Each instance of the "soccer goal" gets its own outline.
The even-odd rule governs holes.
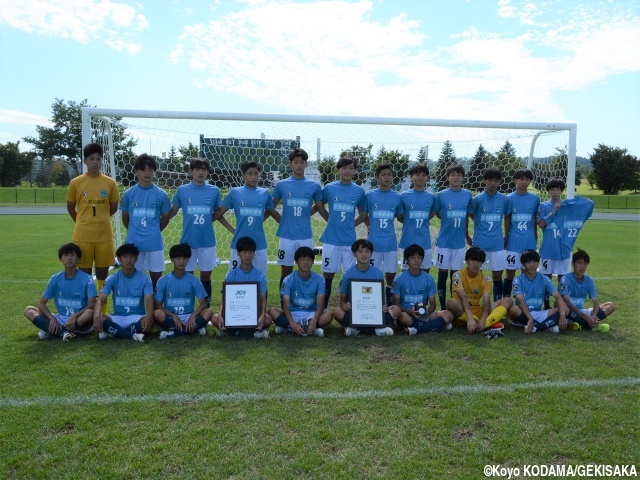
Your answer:
[[[243,184],[239,164],[250,159],[262,165],[261,186],[268,188],[289,175],[288,152],[296,146],[309,152],[307,176],[323,184],[335,180],[337,176],[335,165],[340,156],[347,154],[356,158],[358,172],[354,180],[366,189],[375,188],[375,166],[380,163],[390,163],[394,169],[394,188],[400,191],[410,188],[408,169],[417,162],[427,163],[431,173],[430,189],[435,192],[447,186],[443,173],[450,164],[461,163],[467,172],[464,186],[476,193],[482,189],[482,171],[488,166],[497,166],[503,173],[502,192],[508,193],[516,187],[511,177],[516,168],[527,165],[536,176],[532,188],[546,200],[545,184],[550,177],[566,178],[568,199],[574,196],[576,135],[576,124],[396,118],[220,113],[82,108],[82,143],[101,142],[105,151],[105,172],[125,189],[136,182],[133,166],[137,154],[147,153],[156,157],[159,166],[155,181],[172,196],[177,187],[189,181],[188,164],[193,157],[207,158],[211,165],[209,181],[219,186],[223,197],[230,188]],[[216,221],[214,226],[218,243],[218,255],[223,263],[227,261],[231,234]],[[166,249],[179,242],[183,217],[177,215],[164,232]],[[275,262],[278,242],[275,236],[277,225],[270,217],[265,222],[270,262]],[[126,234],[117,214],[114,219],[115,243],[120,246]],[[316,242],[324,228],[325,222],[319,217],[313,219]],[[360,226],[358,237],[366,236],[366,227]],[[432,233],[437,233],[438,223],[434,218]],[[228,220],[233,223],[233,213],[228,211]]]

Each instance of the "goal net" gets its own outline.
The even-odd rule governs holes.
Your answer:
[[[297,146],[310,153],[306,176],[323,184],[337,179],[336,161],[346,153],[357,160],[357,173],[353,180],[367,190],[376,187],[374,175],[376,164],[389,162],[394,168],[394,189],[401,191],[411,188],[407,170],[417,162],[427,163],[431,173],[428,188],[435,192],[448,186],[443,173],[450,164],[460,163],[466,168],[465,187],[476,193],[483,189],[482,172],[487,166],[496,166],[503,172],[502,193],[514,191],[513,172],[522,165],[530,168],[536,176],[531,189],[544,200],[548,197],[544,187],[549,178],[557,176],[566,179],[568,198],[574,197],[576,124],[505,122],[388,118],[239,114],[193,112],[149,111],[82,108],[83,144],[93,142],[102,143],[105,153],[105,173],[113,177],[123,190],[136,183],[133,165],[140,152],[155,156],[159,167],[156,173],[156,181],[172,198],[177,187],[190,181],[188,166],[191,158],[204,157],[211,163],[209,182],[219,186],[223,197],[230,188],[242,185],[240,164],[246,160],[257,161],[262,167],[260,186],[271,189],[276,182],[290,175],[288,152]],[[218,243],[217,252],[222,263],[228,262],[231,234],[216,221],[214,227]],[[180,240],[183,217],[179,213],[163,232],[166,251]],[[277,224],[270,218],[265,221],[269,263],[275,263],[278,243],[276,236]],[[117,214],[114,218],[115,243],[120,246],[127,234]],[[313,223],[316,244],[325,223],[316,213]],[[438,234],[438,219],[432,220],[432,235]],[[358,237],[366,237],[366,226],[358,227]],[[234,225],[233,211],[229,211],[226,218]],[[396,221],[398,236],[402,226]]]

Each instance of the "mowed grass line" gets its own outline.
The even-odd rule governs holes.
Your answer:
[[[287,478],[482,478],[482,466],[491,463],[515,467],[527,463],[632,463],[639,442],[638,384],[629,380],[639,377],[638,281],[640,276],[637,259],[640,228],[637,223],[589,221],[576,244],[592,254],[591,276],[609,278],[598,283],[600,299],[615,301],[619,308],[611,320],[612,331],[605,335],[580,332],[527,336],[510,327],[505,338],[493,341],[465,334],[463,329],[410,338],[400,335],[389,338],[343,338],[334,323],[324,339],[280,336],[264,341],[209,337],[181,338],[163,342],[153,338],[143,345],[125,341],[99,342],[94,336],[69,343],[36,340],[36,329],[21,316],[23,306],[37,302],[50,275],[59,270],[56,248],[70,238],[71,226],[65,217],[0,217],[0,229],[10,260],[0,264],[0,303],[5,319],[0,335],[2,406],[0,413],[0,474],[11,478]],[[70,399],[85,396],[107,399],[122,396],[123,402],[7,405],[11,399]],[[215,269],[214,306],[219,305],[219,287],[226,268]],[[269,287],[274,300],[280,271],[271,266]],[[335,394],[335,398],[313,398],[304,392]],[[523,384],[537,385],[529,389],[500,389]],[[388,393],[369,396],[375,390]]]

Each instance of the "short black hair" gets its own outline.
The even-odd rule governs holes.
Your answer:
[[[192,249],[188,243],[181,243],[175,245],[171,247],[169,251],[169,255],[171,259],[178,257],[182,257],[191,258],[192,254]]]
[[[206,169],[208,172],[210,169],[210,164],[208,160],[200,157],[195,157],[197,158],[193,158],[190,162],[189,168],[190,170],[199,169]]]
[[[465,261],[474,260],[479,262],[484,263],[486,259],[486,254],[484,250],[478,247],[472,246],[466,251],[465,256]]]
[[[415,174],[423,173],[427,175],[428,177],[430,174],[429,169],[427,165],[423,163],[417,163],[411,167],[408,172],[409,176],[411,176]]]
[[[116,257],[121,257],[125,255],[130,254],[136,257],[136,259],[139,255],[139,251],[137,247],[133,244],[127,243],[120,245],[116,251]]]
[[[579,248],[578,249],[573,255],[572,258],[572,263],[581,260],[585,261],[588,265],[590,262],[590,257],[587,252]]]
[[[566,187],[565,181],[562,178],[558,177],[552,177],[547,181],[546,188],[547,193],[550,189],[555,188],[560,188],[561,191],[564,191]]]
[[[445,172],[445,177],[448,177],[452,173],[458,173],[462,175],[464,178],[465,174],[465,170],[463,166],[459,164],[455,164],[448,167]]]
[[[523,251],[520,257],[520,261],[523,266],[527,263],[534,262],[540,263],[540,256],[539,254],[536,250],[530,249]]]
[[[381,171],[386,170],[391,170],[393,173],[393,169],[391,165],[387,163],[378,164],[375,170],[375,177],[377,178],[381,172]]]
[[[374,251],[374,247],[372,243],[368,240],[363,238],[359,239],[358,239],[352,244],[351,249],[351,251],[355,253],[356,252],[362,247],[368,249],[372,252]]]
[[[95,153],[99,153],[102,158],[104,155],[103,149],[102,145],[95,143],[90,143],[86,145],[85,146],[83,150],[83,158],[86,159],[90,156]]]
[[[483,174],[483,179],[494,179],[501,180],[502,178],[502,173],[498,168],[494,167],[488,167],[484,169]]]
[[[302,246],[297,249],[294,255],[294,261],[297,263],[299,259],[304,258],[309,258],[313,261],[315,261],[315,253],[313,249],[309,247],[305,246]]]
[[[80,247],[73,243],[67,243],[63,245],[58,249],[58,257],[60,260],[63,255],[68,254],[75,253],[79,260],[81,257],[82,253]]]
[[[253,238],[249,237],[242,237],[237,240],[236,247],[237,252],[246,251],[251,251],[255,252],[257,248],[256,242]]]
[[[293,161],[296,157],[298,157],[302,158],[305,162],[308,161],[308,154],[304,149],[298,148],[291,150],[288,155],[289,161],[289,162]]]
[[[406,260],[412,256],[416,254],[419,254],[424,260],[425,253],[424,249],[420,246],[416,244],[412,244],[405,249],[403,253],[403,258]]]
[[[135,171],[141,170],[145,170],[147,167],[155,171],[157,170],[157,164],[155,158],[147,153],[143,153],[137,157],[134,166]]]
[[[531,170],[527,168],[523,167],[519,167],[521,168],[516,169],[513,175],[513,180],[517,179],[526,178],[532,180],[534,179],[533,174]]]
[[[251,161],[245,161],[240,166],[242,174],[244,174],[251,168],[257,168],[259,173],[261,171],[261,167],[257,162]]]
[[[338,170],[346,166],[353,165],[355,169],[357,167],[355,159],[351,156],[342,156],[338,161],[336,165],[336,167]]]

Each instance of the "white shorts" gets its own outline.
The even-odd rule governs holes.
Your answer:
[[[502,250],[494,252],[486,252],[486,259],[485,263],[483,267],[487,268],[492,271],[503,271],[506,267],[505,250]]]
[[[305,319],[309,321],[314,317],[315,313],[316,312],[300,311],[291,311],[291,315],[296,324],[300,324]]]
[[[267,275],[267,252],[266,248],[261,250],[256,250],[252,263],[252,265]],[[229,265],[229,271],[230,271],[240,265],[241,262],[236,249],[231,249]]]
[[[371,264],[383,271],[385,273],[397,273],[398,261],[398,254],[396,249],[392,251],[380,252],[373,251],[371,259]]]
[[[322,264],[321,271],[325,273],[335,273],[342,267],[343,272],[356,264],[356,259],[351,250],[351,246],[338,246],[325,243],[323,246]]]
[[[505,251],[505,259],[506,269],[513,271],[523,268],[520,261],[521,252],[509,251]]]
[[[538,271],[544,275],[548,275],[552,274],[559,275],[564,275],[568,274],[571,270],[571,258],[559,260],[549,260],[541,259]]]
[[[429,269],[433,266],[432,250],[431,249],[425,250],[425,254],[420,268],[424,270]],[[401,249],[400,253],[402,260],[402,265],[401,267],[402,271],[406,271],[409,268],[405,258],[404,257],[404,250],[406,249]]]
[[[437,265],[439,269],[446,270],[454,270],[456,271],[461,269],[463,265],[466,248],[454,249],[436,247],[435,254],[435,265]]]
[[[62,314],[56,313],[52,313],[52,314],[60,326],[65,326],[67,321],[69,320],[70,316],[60,315]],[[78,330],[74,331],[74,333],[83,334],[91,333],[93,331],[93,327],[91,324],[87,329],[83,330]]]
[[[278,265],[293,266],[295,262],[294,259],[295,253],[297,249],[304,246],[313,249],[314,245],[313,238],[299,240],[295,240],[280,238],[277,258],[276,262]]]
[[[156,251],[140,252],[137,260],[135,266],[136,269],[143,272],[145,271],[152,272],[161,272],[165,271],[164,254],[164,250],[158,250]]]
[[[118,325],[123,328],[129,328],[133,324],[140,320],[143,317],[139,315],[107,315],[111,320]]]
[[[216,265],[216,246],[212,247],[208,247],[192,249],[192,255],[189,260],[186,267],[186,272],[194,272],[197,266],[199,266],[201,272],[203,271],[208,272],[213,270]]]

